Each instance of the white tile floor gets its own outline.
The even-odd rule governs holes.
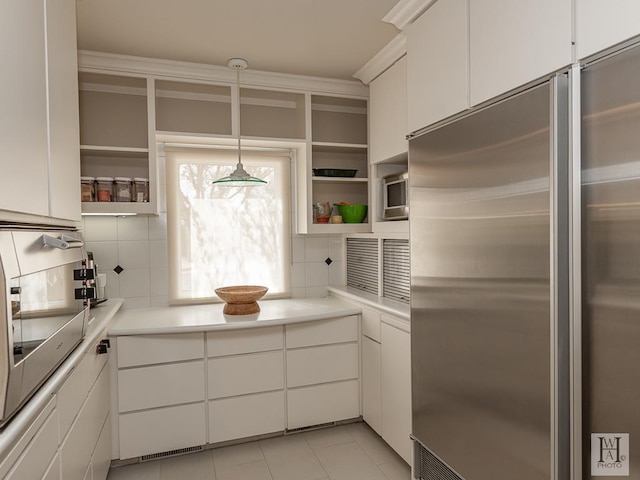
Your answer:
[[[109,473],[108,480],[410,480],[410,468],[384,441],[363,422],[346,425],[209,450],[202,452],[126,466],[112,468]]]

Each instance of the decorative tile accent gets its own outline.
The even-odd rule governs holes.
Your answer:
[[[328,256],[326,260],[325,258],[325,262],[328,266],[332,264],[333,262],[331,258],[329,257]]]
[[[124,271],[124,267],[123,269],[120,265],[118,265],[113,269],[118,275],[123,271]]]

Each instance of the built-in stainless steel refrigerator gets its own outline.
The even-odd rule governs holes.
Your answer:
[[[640,46],[588,61],[498,102],[412,136],[409,153],[411,220],[412,394],[415,477],[430,480],[575,480],[625,477],[640,480]]]
[[[586,64],[581,76],[581,185],[582,204],[581,275],[581,333],[576,349],[582,353],[582,468],[582,478],[624,478],[640,480],[640,47],[634,47]]]

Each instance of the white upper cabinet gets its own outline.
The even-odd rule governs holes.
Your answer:
[[[50,216],[63,219],[80,220],[81,209],[80,205],[80,169],[77,56],[76,29],[76,2],[72,0],[46,0],[47,10],[47,56],[49,100],[49,128],[50,132],[49,149]]]
[[[0,210],[5,210],[46,216],[48,212],[47,141],[45,22],[43,0],[38,0],[0,1],[0,59],[2,66],[0,77],[2,84],[0,91],[0,151],[2,170],[0,177]]]
[[[470,12],[469,16],[470,34],[469,40],[470,50],[470,105],[476,105],[570,64],[572,60],[572,9],[571,0],[541,0],[533,2],[524,0],[469,0]],[[617,28],[608,16],[604,16],[613,28]],[[613,10],[609,4],[608,10]]]
[[[582,59],[634,36],[640,34],[640,3],[636,0],[619,0],[615,2],[605,2],[593,0],[575,0],[576,47],[578,60]]]
[[[468,0],[440,0],[435,3],[407,28],[407,63],[408,113],[408,131],[413,132],[468,108]]]
[[[407,153],[409,147],[405,136],[409,133],[407,126],[407,63],[406,56],[404,56],[369,84],[370,89],[369,110],[370,138],[370,163],[377,163]]]
[[[75,221],[80,219],[80,191],[76,47],[75,0],[26,0],[0,3],[0,60],[3,65],[1,78],[2,86],[0,93],[0,156],[2,160],[2,175],[0,181],[0,209],[13,214],[2,214],[2,219],[16,220],[15,213]]]

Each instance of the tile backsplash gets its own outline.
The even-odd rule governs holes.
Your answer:
[[[110,298],[125,298],[124,308],[139,308],[168,305],[168,287],[169,283],[166,212],[156,216],[137,216],[115,217],[91,216],[83,217],[82,226],[87,251],[92,251],[100,273],[105,273],[107,277],[106,296]],[[327,295],[327,285],[344,285],[343,250],[343,239],[341,235],[319,236],[303,236],[293,235],[292,239],[291,292],[292,297],[322,297]],[[118,265],[123,269],[119,274],[114,270]]]

